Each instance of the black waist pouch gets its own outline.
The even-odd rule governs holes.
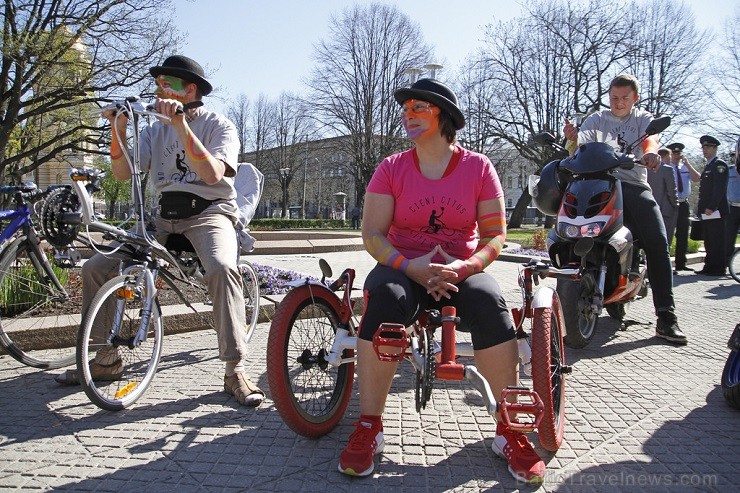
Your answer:
[[[163,192],[159,201],[160,209],[160,216],[164,219],[185,219],[201,213],[215,201],[211,200],[207,200],[195,194],[184,192]]]

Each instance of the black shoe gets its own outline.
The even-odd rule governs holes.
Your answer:
[[[694,271],[693,269],[686,266],[677,266],[675,269],[676,272],[683,271]]]
[[[656,337],[659,337],[680,345],[684,345],[688,343],[686,336],[683,334],[678,325],[677,318],[674,312],[670,311],[661,311],[658,315],[656,330]]]

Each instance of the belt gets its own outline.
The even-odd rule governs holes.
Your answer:
[[[728,202],[730,206],[736,207],[740,207],[740,202],[734,202],[730,201]]]
[[[688,198],[683,198],[685,199],[678,199],[679,204],[680,203],[684,203],[688,201]]]

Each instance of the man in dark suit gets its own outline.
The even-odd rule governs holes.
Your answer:
[[[673,168],[670,164],[670,150],[667,148],[662,148],[657,151],[661,159],[661,166],[652,171],[648,171],[647,176],[648,183],[652,190],[653,195],[660,209],[662,217],[664,222],[669,248],[673,240],[677,217],[678,210],[677,187],[676,175]]]
[[[677,142],[668,145],[667,147],[671,152],[671,161],[677,180],[678,209],[675,235],[676,239],[675,254],[675,269],[674,273],[681,271],[692,271],[692,269],[686,265],[687,259],[690,219],[690,209],[688,201],[691,194],[691,182],[699,182],[701,175],[689,162],[682,153],[685,147],[683,143]]]
[[[701,176],[697,214],[702,220],[703,235],[706,254],[704,268],[698,273],[710,276],[725,276],[726,265],[725,246],[725,218],[730,214],[726,196],[728,180],[728,165],[722,160],[717,157],[718,147],[721,143],[715,138],[705,134],[700,139],[703,154],[708,162]]]

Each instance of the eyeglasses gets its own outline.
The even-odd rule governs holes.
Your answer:
[[[411,99],[404,102],[401,107],[399,111],[399,116],[403,117],[410,113],[417,115],[423,114],[427,112],[432,113],[432,110],[437,107],[430,103]]]

